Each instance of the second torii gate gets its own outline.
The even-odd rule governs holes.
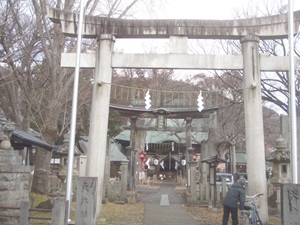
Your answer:
[[[247,159],[249,184],[248,189],[251,195],[258,192],[265,194],[260,203],[260,216],[264,225],[268,220],[267,191],[265,171],[265,156],[261,96],[260,71],[288,71],[288,57],[274,57],[259,55],[259,40],[284,38],[288,37],[288,18],[286,14],[269,17],[227,21],[213,20],[125,20],[121,19],[86,16],[84,21],[83,38],[97,39],[98,43],[96,54],[81,54],[81,68],[96,68],[95,79],[90,120],[89,141],[86,176],[98,177],[99,187],[97,199],[98,204],[97,215],[100,214],[102,195],[104,165],[110,97],[110,85],[104,85],[111,82],[112,68],[150,68],[171,69],[244,70],[244,99]],[[116,38],[170,38],[170,54],[122,54],[113,52],[113,45]],[[231,39],[240,40],[242,45],[242,55],[193,55],[187,54],[187,39]],[[49,9],[49,17],[53,22],[61,24],[61,29],[66,36],[77,37],[78,15],[56,9]],[[75,55],[71,54],[62,54],[62,67],[74,67]],[[300,10],[294,13],[294,31],[300,25]]]

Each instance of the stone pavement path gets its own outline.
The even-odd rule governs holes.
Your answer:
[[[150,189],[146,187],[140,186],[137,188],[138,192],[142,195],[141,201],[145,203],[145,212],[143,225],[183,225],[200,225],[187,211],[183,206],[184,204],[184,200],[181,196],[182,190],[176,190],[177,183],[173,182],[163,181],[159,181],[153,185],[160,187],[156,189]]]

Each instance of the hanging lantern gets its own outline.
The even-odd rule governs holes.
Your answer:
[[[146,156],[145,152],[140,152],[139,155],[141,163],[142,162],[144,162]]]
[[[198,157],[196,153],[194,153],[193,156],[193,161],[197,161]]]

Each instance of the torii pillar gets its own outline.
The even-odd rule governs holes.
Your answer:
[[[102,85],[101,82],[111,83],[112,75],[111,61],[112,57],[113,48],[114,40],[114,36],[109,34],[101,34],[98,39],[98,48],[97,50],[96,61],[95,80],[93,88],[93,98],[90,119],[90,124],[88,146],[86,175],[88,177],[98,177],[97,204],[96,215],[94,216],[98,217],[100,213],[102,200],[103,186],[104,173],[105,163],[105,157],[107,142],[107,135],[109,114],[110,94],[111,85]],[[93,150],[97,149],[97,151]]]
[[[253,195],[257,193],[263,193],[264,195],[260,202],[260,216],[263,223],[268,221],[267,189],[266,180],[265,156],[264,143],[263,120],[262,106],[260,73],[261,69],[260,65],[259,46],[259,39],[257,36],[249,35],[241,39],[243,55],[244,75],[244,101],[246,142],[247,160],[247,170],[249,182],[248,185],[248,195]]]

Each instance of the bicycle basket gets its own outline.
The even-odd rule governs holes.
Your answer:
[[[257,197],[256,199],[252,200],[254,199],[246,199],[245,204],[243,205],[253,208],[253,203],[257,206],[255,207],[259,207],[260,201]]]
[[[252,210],[253,204],[252,206],[252,201],[246,201],[244,205],[246,206],[244,207],[250,207]]]

